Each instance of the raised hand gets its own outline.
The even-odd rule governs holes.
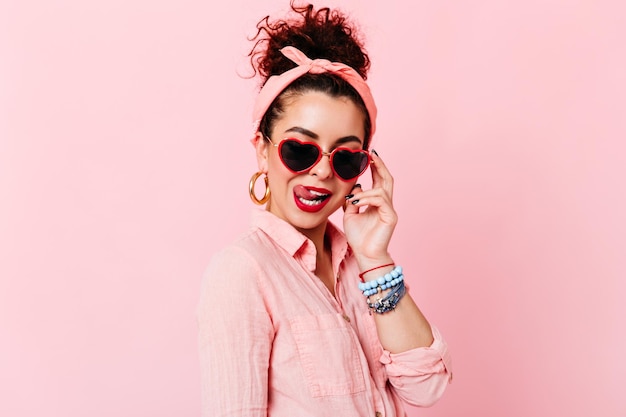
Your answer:
[[[386,166],[376,152],[372,151],[372,163],[370,167],[372,175],[372,189],[363,191],[358,183],[352,191],[352,196],[346,202],[344,218],[344,232],[361,268],[366,269],[385,263],[391,260],[388,250],[389,243],[397,222],[397,214],[394,209],[392,201],[393,193],[393,178]]]

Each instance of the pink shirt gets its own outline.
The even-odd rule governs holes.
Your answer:
[[[451,377],[449,352],[437,329],[433,327],[434,339],[432,346],[395,354],[385,351],[379,343],[373,318],[369,313],[363,296],[357,287],[359,269],[343,234],[330,223],[327,231],[331,241],[333,268],[336,276],[335,297],[314,274],[316,254],[313,243],[287,223],[268,212],[261,209],[254,211],[252,229],[235,242],[214,256],[204,277],[198,311],[203,416],[263,416],[280,417],[335,416],[346,417],[405,416],[402,400],[417,406],[430,406],[441,396]]]

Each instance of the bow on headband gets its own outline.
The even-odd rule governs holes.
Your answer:
[[[282,54],[298,65],[298,66],[278,75],[271,76],[266,82],[259,93],[254,104],[253,112],[254,134],[257,132],[262,118],[276,97],[290,84],[298,78],[307,73],[318,74],[327,72],[337,75],[349,83],[358,93],[362,99],[369,114],[371,125],[371,136],[375,133],[377,109],[372,94],[365,80],[352,68],[342,63],[334,62],[324,59],[316,59],[312,60],[295,47],[288,46],[281,49]]]

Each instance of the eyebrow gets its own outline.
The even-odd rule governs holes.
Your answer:
[[[304,135],[316,140],[319,139],[319,135],[305,128],[297,126],[295,126],[286,130],[285,133],[292,132],[296,132]],[[338,144],[343,144],[351,142],[357,142],[360,144],[362,143],[361,139],[354,135],[350,135],[338,139],[335,143]]]

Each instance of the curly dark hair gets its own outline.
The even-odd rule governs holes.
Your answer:
[[[256,35],[250,39],[256,41],[249,55],[255,73],[260,75],[263,85],[270,76],[281,74],[290,69],[297,65],[279,51],[285,46],[294,46],[312,59],[325,59],[346,64],[354,69],[366,80],[370,65],[370,61],[354,26],[341,11],[325,7],[315,10],[314,5],[298,6],[292,0],[290,4],[293,14],[287,19],[271,20],[269,15],[258,21]],[[365,116],[365,138],[364,148],[367,149],[371,134],[371,124],[369,115],[362,99],[355,89],[346,81],[340,77],[331,73],[313,74],[308,73],[302,76],[289,85],[274,101],[268,109],[261,121],[259,129],[265,136],[270,137],[276,120],[283,114],[287,100],[310,91],[322,92],[334,97],[347,97],[359,107]]]

